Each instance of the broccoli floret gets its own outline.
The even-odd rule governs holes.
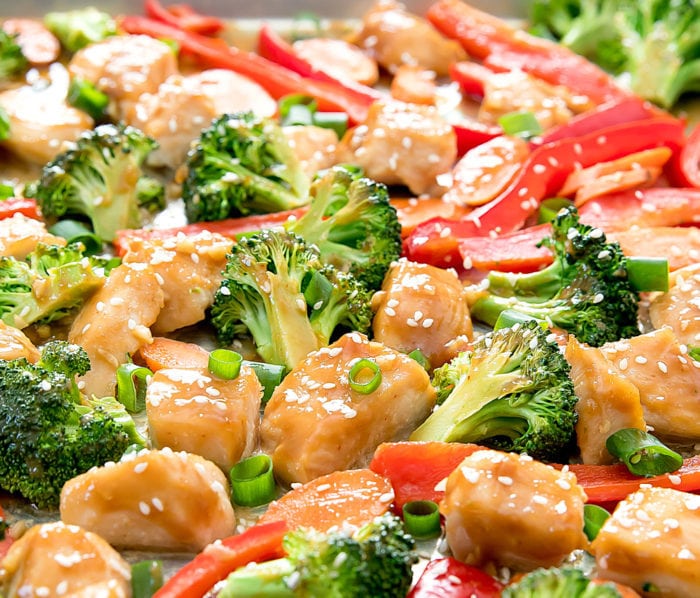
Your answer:
[[[162,189],[162,183],[138,181],[143,178],[148,178],[143,169],[143,163],[150,152],[157,148],[157,142],[134,127],[124,125],[103,124],[80,136],[74,146],[57,156],[44,167],[40,179],[32,188],[31,194],[35,196],[44,216],[50,218],[60,218],[66,215],[87,217],[91,221],[95,234],[104,241],[111,242],[117,230],[142,227],[145,220],[142,208],[153,209],[154,200],[163,203],[164,191],[154,192],[153,187]]]
[[[82,401],[74,377],[85,372],[90,359],[82,348],[64,341],[51,341],[44,346],[41,358],[35,365],[23,358],[6,361],[0,359],[0,488],[10,492],[17,492],[40,507],[57,505],[62,486],[65,482],[95,466],[119,459],[130,444],[139,439],[131,419],[108,402],[104,403],[94,399]]]
[[[187,173],[182,185],[182,194],[189,222],[219,220],[232,216],[274,212],[291,209],[308,204],[310,182],[277,122],[271,118],[257,116],[252,111],[232,114],[224,114],[213,121],[210,127],[204,129],[188,154],[186,162]]]
[[[462,353],[436,371],[433,381],[443,402],[411,436],[411,440],[422,441],[473,442],[501,450],[528,454],[540,460],[559,461],[571,450],[575,432],[577,399],[570,376],[570,367],[555,343],[535,320],[490,332],[478,339],[470,351]]]
[[[502,598],[539,598],[543,596],[550,598],[622,598],[622,594],[612,582],[602,583],[592,583],[581,570],[574,567],[562,567],[560,568],[538,569],[527,574],[515,583],[505,587],[502,593]]]
[[[118,34],[116,22],[108,13],[101,11],[94,7],[86,7],[73,10],[47,13],[44,18],[44,24],[59,40],[64,48],[70,52],[75,52],[90,44],[101,41],[110,36]]]
[[[17,41],[17,34],[12,34],[7,32],[0,28],[0,81],[8,79],[13,77],[24,71],[28,65],[28,61]]]
[[[84,300],[104,284],[105,276],[100,258],[85,257],[82,243],[72,243],[66,246],[50,245],[39,243],[34,251],[29,254],[25,260],[20,260],[7,256],[0,257],[0,317],[6,324],[22,329],[34,323],[46,324],[59,320],[70,315],[83,304]]]
[[[471,313],[476,319],[493,326],[502,310],[511,309],[542,320],[571,333],[580,341],[593,346],[639,335],[638,318],[639,295],[628,279],[625,257],[618,243],[608,242],[602,230],[580,223],[577,210],[571,207],[561,210],[552,223],[552,234],[538,244],[549,247],[554,253],[554,262],[542,270],[524,275],[492,271],[487,276],[488,290],[471,305]]]
[[[271,597],[280,598],[324,596],[330,598],[404,598],[412,581],[412,566],[417,560],[412,537],[405,532],[401,520],[392,515],[383,515],[351,534],[341,531],[322,533],[304,529],[287,533],[283,542],[287,554],[285,558],[244,567],[231,574],[219,594],[220,598]]]
[[[357,172],[343,167],[334,167],[312,184],[310,210],[297,220],[289,223],[287,228],[318,247],[324,260],[329,262],[342,270],[351,272],[371,290],[379,289],[392,262],[398,259],[401,253],[401,228],[395,208],[390,203],[386,186],[362,176]]]
[[[323,263],[316,248],[306,244],[301,237],[284,231],[264,230],[251,236],[240,239],[228,256],[222,282],[216,293],[210,313],[210,319],[220,340],[225,343],[231,342],[238,336],[250,332],[260,355],[265,361],[292,368],[310,352],[329,344],[332,335],[338,327],[344,326],[366,333],[371,323],[370,293],[351,274],[338,271],[333,266]]]

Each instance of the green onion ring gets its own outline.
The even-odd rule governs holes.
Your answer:
[[[216,349],[209,354],[208,368],[211,374],[219,378],[226,380],[232,380],[238,377],[243,360],[242,355],[234,351],[226,349]]]
[[[370,394],[378,388],[382,380],[382,374],[380,369],[376,362],[370,359],[364,358],[357,361],[351,368],[348,374],[348,381],[351,389],[362,394]],[[369,370],[373,376],[365,382],[359,381],[359,374],[365,370]]]
[[[592,541],[596,538],[601,528],[605,522],[610,516],[610,513],[602,507],[592,504],[586,504],[584,507],[584,532],[589,540]]]
[[[259,454],[244,459],[231,468],[229,475],[231,483],[232,501],[239,506],[253,507],[260,506],[270,502],[276,497],[276,487],[273,472],[272,460],[269,455]]]
[[[441,530],[440,515],[438,505],[434,501],[426,500],[416,500],[405,503],[402,510],[404,522],[407,531],[417,539],[430,538],[438,536]]]
[[[163,584],[163,572],[162,561],[156,560],[145,560],[134,563],[131,567],[131,576],[132,594],[133,598],[151,598],[157,590],[161,588]]]
[[[132,363],[127,363],[119,366],[116,373],[116,397],[118,401],[124,405],[127,410],[132,413],[137,413],[145,409],[145,399],[147,383],[149,377],[153,376],[153,372],[148,368]]]

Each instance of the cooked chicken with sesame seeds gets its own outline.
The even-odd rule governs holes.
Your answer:
[[[116,598],[128,598],[132,596],[130,564],[100,536],[76,526],[58,522],[35,524],[13,545],[0,566],[0,595],[10,598],[21,597],[47,597],[86,598],[93,597]]]
[[[649,306],[649,317],[654,328],[670,327],[680,343],[689,346],[694,346],[700,344],[700,264],[694,264],[672,272],[669,277],[669,290],[654,297]]]
[[[99,397],[111,396],[115,393],[116,371],[121,364],[128,362],[130,356],[142,346],[150,342],[152,337],[149,327],[155,323],[164,303],[164,296],[157,275],[147,264],[139,263],[122,264],[111,271],[103,287],[86,302],[74,320],[68,334],[68,340],[83,347],[90,357],[91,369],[81,379],[81,386],[86,395],[94,394]]]
[[[16,213],[11,218],[0,219],[0,256],[7,256],[22,259],[35,249],[39,242],[49,245],[66,245],[66,239],[48,233],[45,223],[36,219],[27,217],[20,213]]]
[[[401,352],[408,353],[419,348],[433,367],[439,367],[464,350],[472,337],[473,331],[464,288],[455,272],[402,259],[392,266],[384,280],[382,288],[373,298],[373,308],[375,312],[373,323],[373,333],[376,340]]]
[[[276,476],[285,483],[305,482],[336,470],[365,466],[379,443],[403,439],[426,418],[435,403],[435,392],[423,367],[407,356],[355,332],[345,335],[328,347],[312,353],[288,374],[274,392],[265,408],[261,426],[262,449],[272,456]],[[361,359],[371,359],[382,373],[378,389],[366,395],[350,387],[350,368]],[[366,376],[369,372],[358,372],[358,376]]]
[[[232,534],[235,526],[235,515],[230,501],[228,479],[215,464],[199,456],[167,449],[129,453],[120,462],[93,469],[67,482],[61,492],[60,515],[64,523],[80,526],[101,536],[114,547],[179,551],[198,551],[213,541]]]
[[[282,127],[283,132],[295,154],[301,162],[301,166],[305,173],[312,177],[318,172],[337,164],[336,153],[338,142],[337,134],[333,130],[312,125],[294,125]]]
[[[0,319],[0,359],[9,360],[21,358],[25,358],[32,363],[36,362],[40,356],[40,352],[22,330],[6,324]]]
[[[631,586],[646,595],[681,598],[700,595],[700,506],[700,496],[669,488],[646,487],[640,489],[619,503],[612,515],[605,523],[591,546],[599,572],[602,576]],[[652,594],[645,594],[652,587]]]
[[[480,450],[465,459],[448,477],[445,494],[440,509],[444,516],[447,541],[452,552],[459,560],[477,566],[489,564],[508,567],[520,571],[558,565],[572,550],[586,547],[586,539],[583,533],[583,509],[585,495],[572,473],[558,470],[526,456],[491,450]]]

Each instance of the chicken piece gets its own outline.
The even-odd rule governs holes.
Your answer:
[[[446,538],[452,552],[457,559],[476,566],[491,564],[527,571],[540,567],[557,566],[572,550],[586,546],[586,539],[583,533],[583,510],[585,495],[572,472],[552,468],[527,456],[491,450],[479,450],[468,457],[448,476],[445,495],[440,507],[441,512],[445,517]]]
[[[29,338],[19,329],[9,325],[0,320],[0,359],[8,361],[13,359],[26,358],[29,362],[34,363],[40,359],[40,353]]]
[[[263,389],[254,371],[249,366],[243,365],[238,376],[232,380],[221,379],[211,375],[207,369],[159,369],[147,386],[146,407],[151,444],[156,448],[166,447],[199,455],[217,464],[223,471],[228,472],[238,461],[250,455],[257,441],[260,406]]]
[[[602,349],[614,368],[626,377],[638,388],[646,422],[655,434],[667,437],[700,440],[700,363],[687,356],[687,348],[679,343],[671,328],[664,327],[649,333],[604,345]]]
[[[615,461],[606,448],[606,439],[620,429],[635,428],[645,431],[646,427],[639,391],[636,386],[612,367],[609,361],[599,348],[589,347],[579,342],[573,335],[569,335],[564,355],[571,366],[571,378],[574,384],[575,392],[579,399],[576,408],[578,419],[576,426],[577,441],[583,463],[600,465],[609,464]]]
[[[26,85],[6,90],[0,93],[0,108],[4,109],[9,119],[11,135],[1,143],[23,160],[42,166],[64,149],[66,144],[75,141],[84,131],[92,128],[94,124],[93,119],[86,113],[68,105],[66,101],[69,79],[66,69],[58,62],[49,68],[49,84]]]
[[[159,142],[160,147],[149,155],[148,163],[155,166],[168,166],[176,168],[183,163],[191,143],[212,120],[220,114],[251,110],[263,116],[273,116],[277,110],[276,102],[261,86],[249,79],[230,70],[210,69],[199,73],[187,76],[176,74],[169,77],[152,93],[143,93],[137,101],[126,108],[125,120]]]
[[[293,42],[293,51],[295,56],[311,65],[312,69],[322,72],[340,81],[354,81],[366,86],[373,86],[379,81],[379,71],[377,62],[364,51],[354,44],[342,39],[336,39],[328,37],[310,37],[312,38],[299,39]]]
[[[136,102],[143,93],[155,93],[160,85],[169,77],[177,73],[177,61],[172,49],[165,43],[147,35],[118,35],[108,37],[102,41],[88,45],[74,54],[67,67],[71,76],[90,81],[101,91],[107,94],[114,103],[112,109],[116,120],[123,119],[132,104]]]
[[[338,161],[353,163],[362,167],[368,177],[387,184],[402,184],[407,186],[413,194],[441,195],[446,189],[438,181],[438,177],[450,171],[457,157],[456,137],[453,129],[434,107],[393,101],[377,101],[369,109],[365,123],[349,130],[338,145]]]
[[[222,272],[226,263],[226,255],[233,245],[233,241],[218,234],[205,231],[192,236],[180,235],[165,239],[129,239],[127,252],[123,259],[123,263],[147,263],[159,279],[164,297],[163,307],[152,326],[153,333],[159,335],[200,322],[204,319],[206,310],[213,302],[214,295],[222,279]]]
[[[591,546],[599,573],[603,577],[627,584],[645,595],[649,586],[654,588],[650,595],[662,597],[683,597],[700,596],[700,496],[669,488],[645,487],[638,490],[619,503],[612,515],[604,524]]]
[[[435,105],[436,95],[437,89],[435,72],[423,69],[417,66],[407,65],[403,65],[397,69],[391,83],[390,91],[392,97],[397,100],[410,103],[429,105]]]
[[[405,354],[419,348],[433,367],[439,367],[465,349],[473,334],[473,330],[464,287],[454,271],[401,259],[392,265],[384,280],[381,291],[374,294],[373,301],[374,318],[373,331],[374,339]]]
[[[262,449],[272,456],[276,476],[285,483],[306,482],[332,471],[364,467],[379,443],[405,439],[412,430],[427,417],[435,402],[436,396],[427,373],[417,362],[405,355],[388,348],[355,332],[347,334],[331,345],[310,354],[290,372],[276,389],[266,406],[261,426]],[[360,359],[373,359],[382,374],[378,389],[366,394],[351,389],[349,383],[349,369]],[[363,379],[363,373],[358,371],[358,378]]]
[[[382,0],[364,15],[362,27],[355,42],[368,51],[375,60],[392,74],[401,65],[406,64],[434,71],[437,75],[444,76],[449,75],[449,64],[466,59],[466,53],[458,42],[446,38],[426,20],[408,12],[403,4],[390,0]]]
[[[66,239],[52,235],[47,231],[45,223],[17,212],[12,217],[0,219],[0,256],[7,256],[22,260],[34,250],[39,242],[51,245],[58,245],[65,246]]]
[[[336,153],[338,142],[337,134],[331,129],[310,125],[283,126],[283,132],[295,154],[300,161],[302,170],[310,177],[314,177],[320,170],[326,169],[337,163]]]
[[[658,294],[651,302],[649,308],[649,316],[652,324],[656,329],[666,326],[671,328],[680,343],[692,346],[700,344],[700,264],[697,263],[672,272],[669,276],[669,292]]]
[[[0,594],[9,598],[24,597],[60,596],[64,598],[129,598],[132,594],[130,565],[102,537],[78,527],[58,521],[34,525],[18,540],[14,543],[0,565]]]
[[[60,516],[65,523],[79,525],[101,536],[115,547],[128,548],[197,552],[212,542],[233,533],[236,521],[230,498],[227,478],[215,464],[199,456],[167,449],[129,453],[117,463],[95,468],[68,481],[62,489],[60,501]]]
[[[152,336],[149,328],[156,320],[164,303],[164,296],[157,275],[148,265],[140,263],[121,264],[111,271],[102,288],[89,298],[74,320],[68,334],[68,340],[83,347],[90,357],[91,369],[80,379],[83,392],[101,397],[115,395],[116,371],[120,365],[127,362],[130,356],[142,346],[152,341]]]

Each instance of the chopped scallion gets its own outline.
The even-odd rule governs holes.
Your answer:
[[[260,454],[243,459],[232,468],[229,475],[232,489],[232,498],[234,503],[241,506],[254,507],[263,505],[272,501],[276,495],[276,487],[273,472],[272,460],[269,455]]]
[[[669,288],[669,264],[667,258],[645,257],[630,256],[626,260],[626,267],[630,284],[638,291],[661,291],[666,292]]]
[[[127,410],[132,413],[137,413],[145,409],[145,398],[148,379],[154,374],[151,370],[145,367],[132,363],[127,363],[119,366],[116,375],[117,400],[124,405]]]
[[[10,184],[2,183],[0,186],[0,200],[3,200],[15,197],[15,190],[14,186]]]
[[[133,598],[151,598],[157,590],[161,588],[164,580],[162,562],[158,560],[146,560],[134,563],[131,567],[131,578],[132,594]]]
[[[382,380],[382,375],[381,370],[376,362],[367,358],[363,358],[354,363],[348,374],[349,385],[351,389],[362,394],[370,394],[378,388]],[[369,371],[369,377],[367,374]]]
[[[310,277],[305,287],[303,292],[306,303],[315,311],[325,307],[333,291],[333,286],[326,276],[320,272],[316,271]]]
[[[109,102],[109,98],[106,94],[99,90],[89,81],[78,78],[73,78],[69,86],[67,100],[69,104],[91,116],[97,122],[104,120]]]
[[[519,136],[525,139],[529,139],[541,134],[543,130],[541,125],[533,113],[528,111],[517,111],[505,114],[498,119],[498,123],[501,127],[506,135]]]
[[[244,360],[243,363],[253,369],[257,377],[263,388],[263,393],[262,402],[265,403],[269,400],[274,390],[282,381],[286,373],[286,368],[282,365],[260,362]]]
[[[618,431],[608,437],[606,447],[609,453],[624,463],[631,473],[640,476],[649,477],[674,472],[683,465],[683,456],[672,450],[648,432],[634,428],[627,428]]]
[[[68,243],[81,242],[85,248],[85,255],[92,255],[100,253],[103,248],[103,244],[100,238],[84,223],[80,221],[69,219],[65,219],[57,222],[48,229],[50,233],[60,237],[65,238]]]
[[[10,137],[11,129],[11,122],[9,116],[5,110],[1,105],[0,108],[0,141],[6,140]]]
[[[431,370],[431,365],[429,359],[425,355],[420,349],[415,349],[409,353],[408,352],[408,356],[413,359],[417,362],[427,371]]]
[[[242,355],[234,351],[226,349],[216,349],[209,354],[208,367],[210,373],[219,378],[226,380],[232,380],[238,377],[243,360]]]
[[[434,501],[426,500],[416,500],[407,502],[403,507],[403,517],[406,529],[411,535],[418,539],[430,538],[438,536],[441,530],[440,517],[438,506]]]
[[[592,541],[596,538],[601,528],[610,515],[610,513],[605,509],[597,505],[591,504],[586,504],[584,507],[584,532],[589,540]]]
[[[347,114],[343,112],[316,112],[313,116],[313,124],[322,128],[331,129],[335,131],[339,139],[343,137],[348,127],[349,119]]]

